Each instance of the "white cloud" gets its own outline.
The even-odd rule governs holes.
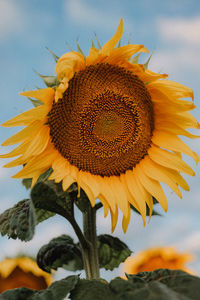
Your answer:
[[[65,0],[64,3],[64,9],[66,13],[66,15],[70,17],[74,21],[79,24],[86,24],[92,26],[103,28],[115,28],[116,26],[116,22],[119,22],[121,16],[116,14],[116,13],[112,15],[111,16],[110,11],[106,12],[105,9],[100,11],[100,10],[94,7],[88,5],[88,4],[81,0]]]
[[[0,40],[2,40],[9,36],[9,35],[14,34],[21,31],[23,29],[24,21],[24,15],[22,12],[20,7],[18,6],[16,1],[10,0],[0,0]]]
[[[190,46],[200,46],[200,16],[196,16],[198,17],[188,19],[184,18],[167,18],[159,19],[158,22],[158,26],[160,34],[164,41],[165,39],[175,42],[181,42],[186,44],[190,44]]]

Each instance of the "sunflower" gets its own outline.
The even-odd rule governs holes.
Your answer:
[[[181,159],[181,152],[190,156],[198,163],[199,158],[177,135],[181,135],[191,138],[198,137],[188,132],[185,128],[200,128],[198,122],[188,111],[195,108],[194,102],[181,99],[194,96],[191,89],[173,81],[165,80],[167,74],[158,74],[149,70],[142,64],[137,63],[138,54],[149,51],[142,45],[129,44],[121,47],[120,42],[123,32],[123,21],[121,20],[115,34],[102,48],[98,49],[92,46],[87,57],[80,53],[74,51],[66,53],[58,59],[55,70],[58,82],[56,87],[24,92],[20,95],[39,100],[42,105],[29,110],[4,123],[3,126],[25,126],[25,128],[5,141],[2,145],[7,146],[20,143],[11,153],[0,156],[5,158],[19,156],[17,159],[5,165],[5,167],[24,166],[22,170],[17,173],[13,178],[33,178],[33,185],[42,173],[51,167],[53,171],[49,179],[62,182],[63,190],[67,190],[72,183],[76,182],[78,187],[84,189],[93,207],[97,198],[102,202],[106,216],[110,209],[113,231],[116,225],[118,217],[118,207],[123,212],[122,228],[126,231],[130,218],[130,203],[141,213],[145,225],[146,210],[147,205],[152,213],[154,196],[166,212],[168,205],[167,200],[159,181],[164,182],[180,197],[182,197],[179,186],[185,190],[189,190],[189,186],[180,174],[180,172],[193,176],[195,172]]]
[[[184,265],[193,259],[192,255],[191,255],[187,253],[180,253],[173,247],[155,247],[139,252],[138,254],[133,257],[129,257],[126,261],[124,265],[124,271],[128,274],[137,274],[138,272],[149,271],[153,271],[160,268],[177,269],[184,270],[182,271],[193,273]]]
[[[8,258],[0,262],[0,293],[9,289],[24,287],[30,288],[34,289],[39,290],[47,288],[50,284],[52,280],[52,276],[49,274],[41,270],[37,265],[35,261],[27,257],[22,257],[18,258]]]

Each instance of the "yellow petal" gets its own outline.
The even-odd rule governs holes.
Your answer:
[[[110,176],[112,177],[108,177],[107,180],[110,185],[110,188],[115,198],[115,200],[120,209],[125,216],[129,215],[128,214],[128,201],[127,196],[124,189],[122,184],[117,176]]]
[[[107,179],[109,178],[107,177],[102,178],[104,177],[99,176],[98,182],[100,191],[101,191],[99,197],[101,197],[101,195],[106,199],[110,208],[113,213],[115,213],[116,206],[116,202],[115,197],[110,187],[110,183]]]
[[[105,200],[105,198],[101,193],[98,197],[99,201],[100,200],[104,207],[104,217],[106,217],[109,211],[109,207],[110,208],[108,203],[107,200],[106,198]]]
[[[35,133],[36,132],[38,131],[41,126],[41,122],[39,121],[35,121],[28,126],[19,132],[9,138],[3,143],[2,142],[2,146],[7,146],[19,143],[26,140],[26,139],[30,139]]]
[[[172,120],[181,127],[184,128],[193,128],[200,129],[200,125],[197,121],[195,117],[188,112],[176,113],[171,113],[167,112],[167,114],[164,110],[162,111],[158,111],[160,112],[155,111],[155,118],[157,121],[158,122],[165,122],[167,123],[171,121]]]
[[[105,55],[109,55],[110,53],[114,48],[121,38],[123,33],[123,20],[121,19],[117,30],[113,37],[102,47],[101,52],[101,53]]]
[[[129,191],[133,197],[135,201],[136,202],[139,209],[138,209],[143,219],[144,224],[145,224],[146,210],[146,206],[145,199],[139,195],[137,194],[136,190],[136,186],[137,184],[135,178],[134,172],[129,170],[130,171],[126,171],[126,173],[124,175],[127,186]]]
[[[139,164],[137,167],[137,172],[139,179],[141,183],[144,187],[151,195],[155,197],[155,198],[160,204],[164,210],[165,211],[167,211],[168,207],[167,199],[159,182],[150,178],[147,176],[145,174],[142,170]]]
[[[54,147],[48,146],[45,151],[29,160],[28,162],[22,170],[12,177],[15,178],[30,178],[32,177],[32,173],[34,173],[38,170],[45,170],[49,169],[52,165],[52,163],[56,158],[58,155],[57,151],[53,149],[52,151],[52,148]]]
[[[48,105],[52,103],[54,99],[55,93],[54,89],[50,88],[44,88],[46,89],[41,89],[30,91],[28,91],[20,93],[20,95],[37,99],[43,102],[43,103]]]
[[[99,189],[97,176],[91,174],[87,172],[79,171],[78,175],[77,182],[83,190],[84,190],[88,197],[90,201],[92,206],[96,205],[95,204],[95,202],[99,194]]]
[[[129,205],[128,208],[128,215],[126,217],[124,216],[123,215],[122,226],[124,233],[126,233],[130,220],[131,214],[131,210]]]
[[[193,139],[199,138],[200,136],[198,135],[191,134],[191,133],[187,131],[183,128],[174,122],[172,121],[167,121],[167,122],[164,120],[155,120],[155,130],[163,130],[167,132],[169,132],[173,134],[186,136],[187,137]]]
[[[132,44],[134,45],[126,45],[113,50],[110,54],[107,60],[108,63],[113,64],[120,62],[118,61],[121,60],[127,60],[132,57],[131,56],[140,51],[141,52],[148,52],[148,50],[143,46],[145,45],[136,45]]]
[[[171,172],[166,168],[159,165],[154,162],[147,156],[140,162],[140,166],[144,173],[149,177],[155,180],[160,181],[166,184],[181,198],[182,198],[182,195],[176,183],[172,178],[173,177]]]
[[[65,192],[75,181],[73,177],[69,175],[68,175],[66,176],[65,176],[62,182],[62,187]]]
[[[94,47],[90,48],[89,54],[86,58],[86,65],[89,65],[94,64],[99,55],[99,50]]]
[[[177,136],[164,131],[156,130],[154,130],[154,133],[152,138],[152,142],[160,147],[170,150],[175,151],[181,152],[191,157],[198,163],[199,159],[198,155],[194,152]]]
[[[14,167],[25,164],[25,163],[28,161],[24,159],[23,155],[14,160],[10,162],[3,166],[6,168],[9,168]]]
[[[26,150],[29,144],[29,140],[28,142],[27,140],[21,144],[10,152],[9,153],[0,155],[0,158],[8,158],[18,156],[24,153]]]
[[[2,124],[2,126],[7,127],[20,126],[24,126],[28,125],[34,121],[37,120],[41,120],[45,119],[48,112],[47,107],[42,105],[41,106],[34,108],[31,109],[9,120]]]
[[[118,208],[116,207],[114,211],[112,210],[110,210],[111,218],[111,225],[112,223],[111,227],[112,225],[112,231],[113,233],[117,224],[118,218]]]
[[[193,90],[179,83],[173,81],[167,80],[158,80],[148,84],[148,89],[150,92],[153,91],[155,96],[157,91],[158,91],[170,97],[183,98],[187,97],[191,97],[193,99]]]
[[[182,172],[187,174],[191,176],[194,176],[195,174],[191,167],[189,167],[179,156],[174,153],[172,153],[152,145],[152,146],[148,151],[148,153],[151,159],[157,163],[161,165],[178,171],[178,172]]]
[[[25,159],[29,157],[38,155],[45,150],[48,144],[50,137],[49,133],[50,129],[50,128],[46,126],[42,126],[33,138],[30,143],[23,155]]]

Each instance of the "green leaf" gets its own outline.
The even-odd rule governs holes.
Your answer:
[[[4,292],[0,295],[0,300],[26,300],[30,299],[30,298],[35,292],[35,290],[28,289],[28,288],[27,288],[24,287],[16,289],[8,290]]]
[[[66,269],[71,271],[82,270],[83,268],[82,257],[81,252],[78,246],[74,244],[73,240],[70,236],[64,235],[62,235],[58,237],[53,239],[47,244],[42,247],[39,251],[37,255],[37,262],[39,267],[45,271],[50,272],[51,270],[52,269],[57,270],[57,268],[62,267]]]
[[[71,199],[69,194],[67,192],[63,192],[60,185],[56,184],[52,181],[51,181],[45,180],[47,181],[40,181],[35,184],[31,191],[31,198],[35,207],[41,209],[47,210],[53,212],[53,213],[57,213],[65,217],[68,216],[68,217],[73,216],[73,199]]]
[[[141,272],[135,275],[127,275],[129,281],[133,287],[133,291],[127,293],[127,290],[122,293],[124,293],[120,299],[128,299],[139,300],[141,299],[150,300],[200,300],[200,278],[179,270],[160,269],[150,272]],[[128,295],[130,294],[132,298],[127,298],[123,295]]]
[[[2,235],[3,236],[7,234],[9,238],[13,238],[14,239],[18,238],[23,241],[27,241],[31,240],[34,234],[35,227],[36,223],[36,217],[33,205],[30,199],[26,199],[19,202],[13,207],[9,209],[8,209],[3,213],[0,216],[0,231]]]
[[[76,276],[70,276],[66,278],[58,281],[53,282],[47,289],[46,289],[39,291],[28,289],[23,287],[18,289],[9,290],[5,292],[0,295],[0,300],[52,300],[63,300],[63,298],[69,294],[75,287],[80,277]]]
[[[46,220],[49,218],[54,216],[55,214],[55,213],[42,209],[37,209],[36,207],[35,211],[36,215],[37,224]]]
[[[107,270],[112,270],[117,267],[118,267],[120,263],[124,262],[126,258],[130,256],[132,252],[131,251],[127,246],[125,243],[121,242],[118,238],[105,234],[106,235],[102,235],[98,236],[98,246],[99,260],[100,266],[101,268],[105,268]]]
[[[96,279],[91,280],[81,279],[78,283],[75,288],[70,294],[70,299],[73,300],[116,300],[114,293],[110,290],[109,285],[102,280],[94,280]]]
[[[46,290],[44,290],[37,292],[32,296],[31,296],[30,300],[64,300],[62,299],[68,295],[75,287],[79,279],[79,276],[77,276],[73,275],[61,280],[53,282]]]

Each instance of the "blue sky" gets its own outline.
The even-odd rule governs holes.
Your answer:
[[[200,121],[200,91],[199,87],[200,73],[200,2],[196,0],[175,0],[161,1],[155,0],[125,1],[113,0],[108,1],[76,0],[62,0],[58,1],[50,0],[34,0],[30,1],[22,0],[0,0],[0,64],[1,68],[0,77],[1,102],[0,119],[1,123],[32,106],[25,98],[18,95],[19,91],[33,89],[37,86],[42,87],[42,83],[33,70],[37,71],[44,75],[53,75],[55,66],[53,59],[46,49],[47,47],[59,56],[68,51],[71,46],[75,50],[77,38],[82,49],[87,54],[91,45],[91,40],[96,32],[99,39],[103,44],[113,35],[122,16],[124,20],[124,31],[123,40],[124,44],[130,39],[132,43],[144,44],[153,54],[149,67],[152,71],[168,73],[171,80],[177,81],[194,89],[196,109],[194,114]],[[141,219],[134,214],[126,236],[122,233],[120,222],[114,234],[121,237],[134,252],[153,246],[175,245],[180,251],[191,251],[196,257],[196,261],[190,265],[200,276],[200,225],[199,216],[200,206],[199,187],[200,177],[199,172],[200,166],[196,167],[192,160],[186,158],[186,161],[196,170],[196,177],[192,178],[185,176],[191,188],[191,192],[183,192],[183,199],[179,199],[169,189],[165,188],[169,202],[169,211],[161,217],[153,217],[150,223],[143,227]],[[72,230],[60,217],[56,217],[38,226],[34,240],[26,244],[17,241],[7,240],[7,238],[0,238],[0,259],[7,255],[13,255],[22,250],[25,245],[25,251],[29,254],[35,254],[37,250],[42,245],[52,238],[62,233],[73,234]],[[5,161],[1,160],[0,165],[1,212],[10,207],[15,203],[29,195],[19,181],[10,177],[17,171],[1,168]],[[99,233],[109,233],[109,218],[105,219],[100,212],[98,219]],[[0,141],[2,142],[18,130],[14,128],[4,128],[0,127]],[[200,140],[186,141],[200,155]],[[5,153],[8,149],[1,147],[0,153]],[[110,279],[110,272],[101,274]],[[142,58],[144,62],[148,57],[145,53]],[[119,274],[121,270],[116,270],[115,275]]]

